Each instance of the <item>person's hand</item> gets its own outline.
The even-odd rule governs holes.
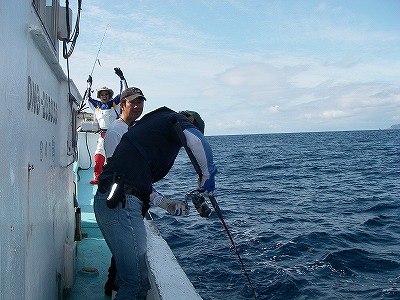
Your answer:
[[[210,194],[212,194],[215,189],[215,176],[217,172],[217,169],[216,169],[210,174],[210,176],[204,176],[199,177],[198,184],[199,188],[203,190]]]
[[[211,194],[215,189],[215,174],[212,174],[210,177],[204,176],[203,175],[201,179],[199,179],[199,187],[204,190]]]
[[[120,68],[116,67],[115,69],[114,67],[115,74],[119,76],[121,80],[124,80],[124,76],[122,70]]]
[[[92,77],[90,74],[87,80],[87,87],[90,88],[91,88],[92,84]]]
[[[185,201],[173,200],[165,198],[160,202],[159,206],[167,211],[171,214],[177,216],[188,216],[189,214],[189,207],[187,202]]]
[[[191,199],[196,209],[200,215],[201,217],[205,217],[208,218],[211,214],[211,210],[206,201],[204,196],[205,192],[206,191],[200,190],[195,190],[191,192],[187,194],[186,194],[185,198],[186,200]]]

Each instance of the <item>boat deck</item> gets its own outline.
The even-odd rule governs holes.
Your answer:
[[[104,285],[107,279],[109,265],[111,257],[111,253],[104,239],[95,219],[93,207],[94,196],[97,190],[97,184],[95,187],[89,183],[93,176],[93,168],[86,170],[79,170],[78,175],[78,201],[81,212],[82,233],[83,237],[81,241],[77,243],[77,256],[75,268],[75,282],[73,288],[65,291],[64,300],[94,300],[109,299],[112,297],[104,295]],[[195,289],[193,285],[189,280],[173,254],[167,243],[162,237],[157,227],[153,222],[149,213],[146,217],[145,225],[147,236],[147,252],[146,259],[149,275],[149,279],[151,288],[148,292],[146,300],[173,300],[202,299]]]
[[[77,255],[74,287],[65,291],[64,296],[65,300],[84,300],[111,299],[104,294],[104,285],[107,279],[108,269],[111,257],[111,253],[100,231],[95,218],[93,208],[93,198],[97,189],[97,185],[92,185],[88,182],[93,178],[93,169],[91,168],[88,170],[79,170],[78,175],[78,202],[81,209],[82,231],[83,237],[81,241],[77,243]]]

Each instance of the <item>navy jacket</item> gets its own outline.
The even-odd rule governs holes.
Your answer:
[[[123,176],[125,184],[134,187],[146,195],[150,194],[152,189],[152,183],[156,182],[163,178],[170,170],[182,146],[182,142],[178,135],[173,123],[178,121],[184,133],[189,147],[192,151],[199,165],[204,176],[209,176],[216,173],[216,168],[213,163],[212,152],[208,143],[204,137],[185,116],[166,107],[162,107],[145,115],[130,129],[123,136],[115,150],[112,157],[104,167],[102,174],[98,177],[101,183],[103,180],[112,181],[114,175]]]

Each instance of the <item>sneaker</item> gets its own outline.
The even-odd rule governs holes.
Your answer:
[[[105,283],[104,290],[105,295],[109,296],[113,296],[112,295],[113,288],[112,290],[113,283],[112,283],[108,281]]]
[[[113,291],[116,292],[118,291],[119,287],[113,282],[109,280],[107,280],[106,284],[105,282],[104,291],[105,295],[110,296],[112,296]]]

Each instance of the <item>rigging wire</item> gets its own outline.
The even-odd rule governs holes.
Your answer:
[[[82,0],[78,0],[78,11],[74,29],[74,31],[71,38],[70,31],[71,33],[71,25],[69,21],[69,1],[67,0],[65,1],[66,5],[66,16],[67,28],[68,36],[67,38],[63,40],[63,56],[65,59],[69,58],[72,54],[74,50],[78,36],[79,36],[79,27],[81,10],[82,4]],[[71,43],[69,50],[67,50],[67,44]]]
[[[72,36],[70,35],[71,29],[71,25],[69,21],[69,1],[67,0],[65,1],[66,9],[66,23],[68,35],[66,39],[63,40],[63,58],[66,59],[67,67],[67,77],[68,95],[68,99],[71,104],[71,119],[72,124],[71,141],[73,152],[72,154],[73,160],[68,166],[78,159],[77,146],[77,142],[76,121],[77,113],[73,108],[72,101],[79,107],[79,104],[71,92],[71,82],[70,75],[69,58],[72,54],[76,44],[77,39],[79,35],[79,31],[80,15],[82,7],[82,0],[78,0],[78,11],[74,29]],[[71,44],[69,50],[68,49],[67,44]]]

